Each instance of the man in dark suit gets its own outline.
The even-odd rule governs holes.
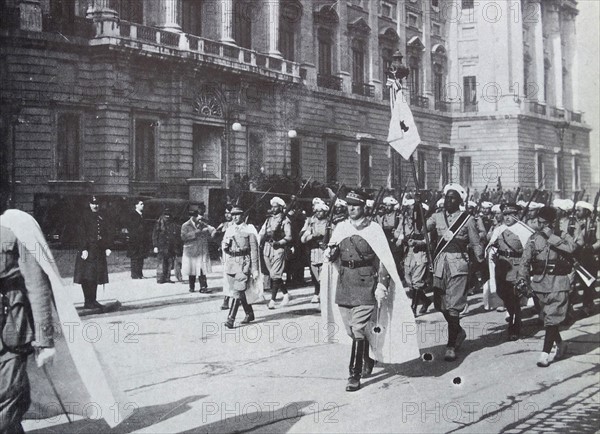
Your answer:
[[[85,298],[84,308],[98,308],[102,309],[104,306],[96,301],[97,291],[98,284],[103,284],[108,283],[107,257],[111,254],[110,248],[111,244],[110,231],[106,220],[99,212],[99,203],[96,196],[91,196],[89,200],[89,210],[83,213],[77,229],[78,245],[78,254],[76,258],[74,277],[74,283],[81,284]]]
[[[146,256],[146,236],[144,228],[144,223],[143,214],[144,204],[143,200],[138,200],[135,205],[135,211],[132,212],[128,220],[128,227],[129,239],[127,256],[131,259],[131,279],[143,279],[143,263]]]

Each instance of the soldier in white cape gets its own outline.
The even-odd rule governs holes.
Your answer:
[[[328,246],[337,246],[344,240],[356,235],[362,238],[372,250],[390,275],[389,284],[384,298],[379,297],[379,302],[369,319],[365,332],[373,359],[384,363],[397,364],[409,361],[420,357],[418,345],[416,324],[409,301],[396,269],[395,263],[384,233],[380,226],[374,223],[364,225],[357,229],[348,219],[337,224]],[[328,329],[328,341],[333,342],[338,342],[337,336],[344,335],[335,333],[345,327],[340,310],[344,307],[335,308],[336,296],[340,267],[344,266],[341,254],[339,258],[330,262],[326,257],[321,274],[321,308],[322,318]],[[346,390],[356,390],[349,382],[349,386]],[[350,192],[347,199],[352,196]]]

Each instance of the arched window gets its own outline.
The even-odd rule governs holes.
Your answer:
[[[314,20],[317,38],[317,57],[318,61],[317,70],[317,86],[338,90],[342,89],[342,79],[334,75],[336,68],[334,64],[334,52],[336,45],[335,36],[337,27],[339,24],[339,18],[333,4],[323,6],[319,9],[314,11]]]
[[[411,97],[415,97],[420,95],[420,61],[419,56],[413,55],[409,57],[409,63],[410,73],[409,77],[410,83],[410,91]]]
[[[363,93],[354,89],[356,85],[357,89],[361,88],[364,83],[365,71],[365,42],[361,39],[352,39],[352,71],[353,93]]]
[[[279,40],[278,39],[279,46],[278,48],[284,58],[292,61],[296,60],[297,56],[297,48],[296,50],[297,36],[299,33],[300,24],[303,12],[303,6],[296,0],[281,0],[280,7]]]

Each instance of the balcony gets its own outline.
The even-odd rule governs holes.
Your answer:
[[[422,108],[429,109],[429,99],[421,95],[411,95],[410,98],[410,105],[413,106]]]
[[[551,107],[550,110],[550,116],[554,118],[563,119],[565,119],[566,114],[564,109],[560,109],[555,107]]]
[[[183,33],[170,32],[159,28],[146,26],[120,19],[116,28],[106,31],[110,26],[103,26],[98,22],[92,30],[90,45],[95,46],[106,45],[133,49],[162,56],[168,55],[215,65],[220,67],[263,76],[273,79],[278,79],[297,83],[301,81],[299,64],[288,60],[277,58],[251,50],[228,44]]]
[[[95,32],[93,22],[90,20],[83,17],[74,16],[72,20],[66,20],[60,17],[55,17],[51,15],[42,15],[42,31],[45,32],[59,33],[66,36],[74,36],[88,39],[94,37]]]
[[[579,112],[568,111],[571,122],[583,123],[582,122],[582,114],[583,113]]]
[[[540,103],[536,101],[528,101],[527,104],[528,104],[528,108],[530,112],[542,115],[546,115],[546,105]]]
[[[343,82],[341,77],[331,75],[321,74],[317,74],[317,86],[330,89],[341,91]]]
[[[364,96],[369,97],[373,97],[375,94],[375,86],[365,83],[359,83],[353,82],[352,85],[352,93],[355,94]]]

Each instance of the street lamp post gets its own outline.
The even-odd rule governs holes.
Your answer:
[[[557,131],[559,137],[560,143],[560,155],[561,159],[560,164],[561,179],[559,179],[560,184],[561,198],[565,199],[565,179],[564,181],[565,173],[565,164],[564,141],[564,136],[570,125],[568,121],[563,121],[556,125]],[[557,166],[557,171],[559,168]]]

